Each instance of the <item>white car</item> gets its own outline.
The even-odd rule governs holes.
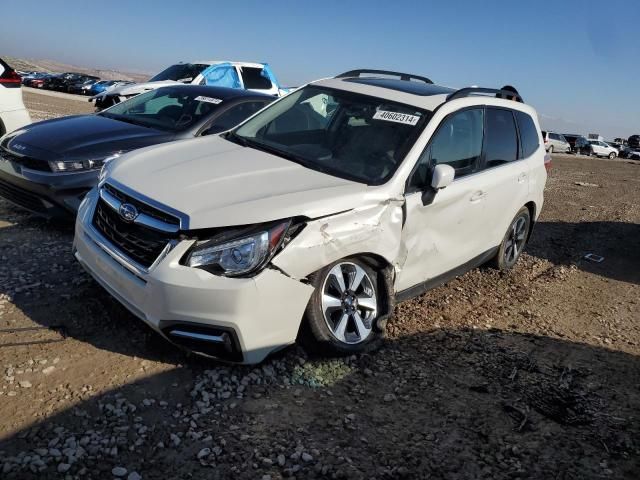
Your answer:
[[[0,137],[6,133],[13,131],[27,124],[31,124],[31,119],[22,99],[21,79],[15,70],[10,67],[7,63],[0,59]]]
[[[619,153],[618,149],[614,148],[603,141],[595,140],[587,140],[591,146],[592,150],[592,154],[599,157],[607,157],[610,159],[617,157]]]
[[[307,347],[329,354],[357,353],[378,345],[396,302],[408,299],[486,262],[507,270],[517,262],[542,207],[550,156],[546,155],[535,110],[521,101],[495,97],[514,93],[482,88],[453,89],[435,85],[426,78],[388,72],[360,70],[313,82],[276,101],[234,129],[219,135],[143,149],[116,159],[103,168],[98,186],[83,199],[77,218],[73,251],[77,260],[107,290],[128,309],[174,343],[205,355],[241,363],[257,363],[270,353],[301,339]]]
[[[190,63],[181,63],[172,65],[151,78],[148,82],[129,84],[115,87],[92,97],[90,101],[95,100],[95,105],[98,110],[104,109],[131,97],[154,89],[178,83],[215,86],[244,89],[276,96],[281,96],[288,93],[288,89],[284,89],[280,87],[276,78],[268,64],[258,63],[215,61],[202,61]]]

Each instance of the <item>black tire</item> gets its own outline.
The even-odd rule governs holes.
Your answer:
[[[382,344],[384,335],[377,321],[387,300],[382,296],[387,295],[380,274],[366,263],[357,258],[346,258],[332,263],[311,275],[308,280],[315,288],[306,309],[299,337],[301,343],[311,352],[322,355],[350,355],[374,350]],[[373,289],[374,297],[372,302],[375,306],[375,312],[364,318],[360,315],[364,312],[372,312],[355,301],[355,309],[358,313],[364,326],[371,328],[359,341],[357,337],[358,329],[354,315],[345,314],[345,308],[352,308],[353,303],[348,303],[355,295],[358,299],[367,297],[366,289]],[[323,305],[323,297],[327,291],[334,300],[340,292],[335,275],[337,268],[343,273],[343,282],[346,288],[341,305],[334,307],[327,319]],[[355,266],[363,270],[366,275],[353,292],[348,288],[353,279],[350,275],[350,266]],[[340,321],[344,315],[348,316],[343,334],[344,340],[339,339],[334,330],[339,330]],[[334,320],[333,329],[329,326]]]
[[[613,159],[617,157],[616,156],[615,152],[611,152],[608,157],[609,159]]]
[[[517,262],[527,241],[531,224],[531,218],[529,210],[526,206],[520,209],[510,224],[507,230],[496,255],[487,263],[492,267],[502,271],[510,270]],[[515,257],[512,257],[513,252],[510,248],[513,243],[515,237],[516,241],[517,239]],[[519,226],[522,218],[524,220],[522,231]]]

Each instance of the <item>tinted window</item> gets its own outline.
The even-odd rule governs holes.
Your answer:
[[[427,184],[430,167],[439,164],[447,164],[455,168],[455,177],[458,178],[473,172],[476,168],[481,155],[483,135],[483,109],[469,109],[454,114],[446,118],[441,124],[432,139],[429,146],[419,159],[417,167],[410,182],[410,186],[417,188],[424,188]]]
[[[487,108],[486,113],[487,116],[485,138],[485,151],[486,167],[492,167],[516,160],[518,148],[516,129],[514,122],[512,111],[503,109]]]
[[[222,100],[199,94],[201,91],[179,86],[177,87],[165,87],[141,94],[118,104],[100,113],[99,115],[129,123],[162,130],[173,131],[180,131],[185,130],[213,115],[220,105],[225,105]]]
[[[234,106],[229,109],[216,118],[211,126],[208,133],[222,132],[228,130],[237,125],[252,115],[265,106],[266,102],[246,102]]]
[[[556,140],[560,140],[560,138],[558,134],[552,133],[551,132],[550,137],[551,139]]]
[[[522,149],[522,156],[525,158],[533,154],[539,148],[539,138],[535,124],[532,118],[524,112],[516,111],[516,116],[519,130]]]
[[[200,64],[177,64],[169,67],[153,77],[149,81],[151,82],[156,81],[169,80],[180,81],[185,83],[193,81],[208,65]]]
[[[246,89],[263,89],[267,90],[272,88],[271,82],[264,73],[264,70],[260,68],[242,67],[241,71],[245,88]]]

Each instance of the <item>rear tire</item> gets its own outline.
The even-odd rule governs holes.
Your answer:
[[[494,258],[488,262],[490,266],[499,270],[504,271],[510,270],[517,262],[523,250],[527,240],[531,226],[531,218],[529,210],[526,206],[520,209],[512,221]]]
[[[323,355],[349,355],[373,350],[382,344],[383,336],[377,321],[383,310],[385,290],[380,279],[380,275],[362,260],[355,258],[349,258],[336,261],[311,275],[309,279],[315,289],[308,303],[300,333],[300,341],[309,351]]]

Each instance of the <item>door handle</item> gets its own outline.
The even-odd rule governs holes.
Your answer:
[[[476,191],[470,198],[470,202],[474,203],[479,201],[483,199],[486,195],[486,192],[479,190],[481,191]]]

